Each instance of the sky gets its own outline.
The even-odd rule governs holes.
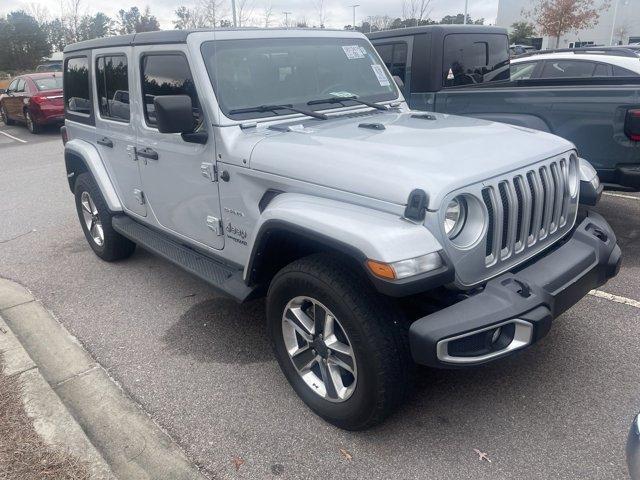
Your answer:
[[[326,26],[330,28],[341,28],[352,23],[352,9],[348,6],[357,3],[361,4],[356,10],[356,23],[360,24],[364,18],[374,15],[388,15],[394,18],[402,16],[403,0],[324,0],[328,20]],[[153,13],[159,20],[163,29],[173,28],[172,21],[175,17],[173,13],[178,6],[183,5],[193,7],[198,0],[157,0],[140,2],[136,0],[81,0],[81,10],[87,13],[102,11],[113,18],[120,8],[127,9],[135,5],[142,9],[148,5]],[[304,17],[310,25],[318,22],[313,0],[246,0],[254,6],[253,11],[257,24],[261,22],[265,6],[271,5],[273,9],[273,26],[279,25],[284,19],[282,12],[292,12],[291,18],[295,19]],[[23,8],[29,10],[35,3],[46,8],[51,16],[55,16],[60,10],[60,3],[68,0],[0,0],[0,14]],[[469,6],[468,13],[474,19],[484,17],[487,23],[495,23],[498,0],[468,0]],[[438,20],[446,15],[459,13],[464,10],[465,0],[431,0],[431,18]],[[229,12],[231,0],[224,0],[229,6]]]

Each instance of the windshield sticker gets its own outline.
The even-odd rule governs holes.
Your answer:
[[[384,70],[381,65],[373,64],[375,65],[371,65],[371,67],[379,82],[380,86],[389,86],[390,84],[389,80],[385,74]]]
[[[353,46],[342,46],[342,48],[345,54],[349,60],[360,59],[365,58],[365,56],[363,50],[360,46],[356,45],[351,45]]]
[[[330,92],[330,95],[334,97],[345,98],[350,98],[355,97],[355,94],[354,94],[350,92],[342,91],[338,91],[340,92]]]

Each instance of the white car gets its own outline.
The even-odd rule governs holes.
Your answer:
[[[611,77],[640,77],[640,56],[629,49],[616,49],[590,50],[570,50],[535,54],[511,60],[511,80],[572,78]]]

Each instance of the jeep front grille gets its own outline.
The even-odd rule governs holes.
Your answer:
[[[482,198],[488,213],[488,225],[485,252],[485,261],[488,268],[513,256],[521,253],[560,231],[567,223],[568,219],[567,215],[570,201],[568,159],[561,158],[509,178],[504,179],[482,189]]]
[[[577,158],[574,152],[570,152],[507,174],[495,177],[452,193],[448,197],[452,198],[458,195],[471,195],[478,199],[486,209],[486,224],[482,237],[473,245],[461,248],[452,243],[447,250],[456,264],[457,279],[460,284],[468,286],[476,285],[521,263],[554,243],[573,227],[577,214],[578,195],[571,196],[572,187],[569,181],[578,181],[570,172],[570,164],[577,169]]]

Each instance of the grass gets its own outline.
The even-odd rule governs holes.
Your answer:
[[[47,480],[51,479],[60,480],[90,479],[90,475],[84,464],[67,453],[64,449],[46,444],[34,429],[33,422],[26,412],[22,396],[22,385],[18,376],[5,376],[2,355],[0,355],[0,479],[13,480]]]

